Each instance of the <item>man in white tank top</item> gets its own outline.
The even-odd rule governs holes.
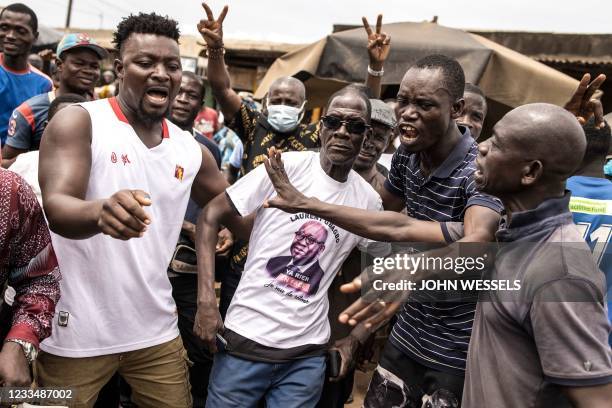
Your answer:
[[[179,32],[176,22],[152,13],[127,17],[118,26],[113,38],[120,55],[114,64],[120,80],[120,93],[116,98],[94,101],[63,109],[49,124],[42,140],[39,172],[44,205],[64,279],[61,284],[62,295],[53,320],[52,336],[44,343],[38,361],[38,385],[48,387],[74,388],[73,400],[68,401],[69,406],[92,407],[99,390],[118,371],[132,387],[132,399],[140,407],[191,407],[187,369],[187,358],[177,330],[177,315],[166,270],[177,241],[190,194],[201,207],[226,188],[227,184],[209,152],[202,148],[191,136],[165,119],[179,88],[182,72],[178,44]]]

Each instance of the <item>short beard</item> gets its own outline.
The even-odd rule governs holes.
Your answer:
[[[169,117],[170,112],[171,108],[171,104],[169,104],[167,108],[163,113],[159,114],[154,114],[146,112],[143,105],[143,100],[141,100],[139,104],[137,113],[139,118],[146,126],[150,126],[158,122],[161,122],[164,118]]]

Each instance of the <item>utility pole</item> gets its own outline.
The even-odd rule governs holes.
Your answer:
[[[68,0],[68,7],[67,11],[66,22],[65,26],[66,30],[70,27],[70,23],[71,17],[73,0]]]

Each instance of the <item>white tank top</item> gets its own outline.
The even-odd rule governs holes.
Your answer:
[[[141,141],[121,111],[116,100],[112,98],[80,104],[90,114],[92,125],[92,161],[86,200],[106,199],[121,189],[139,189],[151,194],[152,205],[145,208],[152,221],[143,237],[124,241],[101,234],[82,240],[71,240],[52,233],[52,240],[57,256],[62,276],[60,283],[61,296],[56,308],[51,335],[40,346],[46,352],[65,357],[87,357],[132,351],[164,343],[178,336],[176,305],[171,295],[171,287],[167,274],[167,269],[179,236],[193,181],[201,165],[202,155],[200,146],[191,135],[167,121],[163,121],[163,141],[157,146],[149,149]]]

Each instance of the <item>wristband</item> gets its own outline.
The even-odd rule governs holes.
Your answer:
[[[378,77],[382,77],[384,74],[384,69],[382,69],[379,71],[373,70],[368,64],[368,69],[367,67],[368,72],[371,76]]]
[[[221,47],[215,48],[207,48],[206,51],[206,57],[209,59],[214,60],[223,59],[223,58],[225,54],[225,49],[222,45]]]
[[[38,352],[34,345],[29,342],[23,340],[15,339],[10,339],[6,342],[13,342],[19,344],[29,365],[31,365],[36,359]]]

